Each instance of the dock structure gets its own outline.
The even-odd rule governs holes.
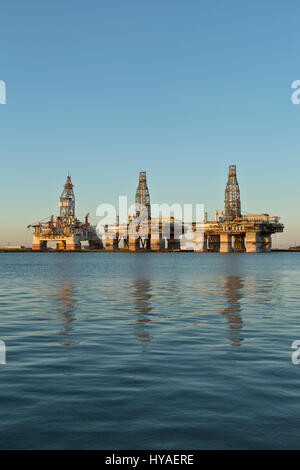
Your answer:
[[[135,251],[180,251],[185,249],[183,241],[186,234],[189,233],[194,252],[214,252],[227,253],[240,252],[255,253],[271,251],[272,243],[271,236],[278,232],[283,232],[284,226],[279,222],[280,218],[276,216],[272,217],[265,213],[259,214],[246,214],[242,215],[240,194],[235,165],[230,165],[225,190],[225,205],[224,210],[215,210],[215,220],[209,221],[206,216],[203,221],[192,222],[188,224],[171,216],[167,217],[152,217],[151,212],[150,195],[147,184],[145,171],[140,172],[135,198],[135,214],[128,216],[127,223],[120,224],[118,216],[116,223],[104,226],[102,236],[98,235],[97,228],[89,224],[87,214],[84,222],[80,222],[75,216],[75,200],[71,178],[68,174],[59,202],[60,214],[55,221],[52,215],[49,221],[28,225],[34,229],[32,246],[32,250],[46,250],[48,241],[56,241],[56,250],[81,250],[81,242],[88,242],[90,249],[113,251],[122,250]]]

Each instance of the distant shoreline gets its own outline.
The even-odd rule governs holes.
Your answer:
[[[31,248],[15,249],[4,248],[0,248],[0,253],[67,253],[128,253],[188,253],[203,254],[203,252],[195,252],[192,250],[166,250],[168,249],[158,251],[154,250],[142,250],[131,251],[127,249],[107,250],[103,249],[85,250],[50,250],[32,250]],[[300,248],[295,249],[292,248],[288,249],[272,249],[271,252],[300,252]],[[250,254],[245,252],[233,252],[224,254],[236,254],[240,253],[245,254]],[[215,253],[217,252],[208,251],[204,253]],[[262,254],[261,252],[256,254]]]

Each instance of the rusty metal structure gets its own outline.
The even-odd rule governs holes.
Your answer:
[[[53,216],[46,222],[41,222],[28,226],[34,228],[32,250],[46,250],[48,241],[55,241],[57,250],[80,250],[82,241],[88,242],[90,249],[142,251],[146,250],[155,251],[181,251],[186,249],[183,239],[188,230],[192,236],[193,251],[202,252],[219,252],[223,253],[240,252],[249,252],[254,253],[271,251],[271,238],[274,233],[283,232],[284,226],[279,221],[280,217],[270,217],[267,213],[242,215],[240,194],[235,165],[230,165],[225,190],[225,205],[224,210],[215,210],[215,220],[209,222],[206,212],[204,219],[201,223],[201,233],[197,230],[199,222],[185,223],[172,217],[151,217],[150,195],[147,184],[145,171],[141,171],[139,175],[139,181],[135,197],[136,213],[128,216],[127,223],[120,224],[118,216],[115,224],[105,226],[101,238],[98,237],[96,227],[89,225],[87,213],[84,222],[80,222],[75,216],[75,200],[71,178],[68,174],[59,202],[60,214],[55,221]]]

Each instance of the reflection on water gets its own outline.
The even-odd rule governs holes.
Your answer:
[[[64,280],[57,290],[56,305],[56,311],[65,325],[60,331],[61,333],[65,334],[72,330],[72,326],[71,324],[76,318],[74,313],[76,306],[75,288],[74,283],[70,280]]]
[[[260,312],[272,314],[274,281],[272,277],[260,278],[240,272],[240,265],[229,265],[230,276],[220,273],[213,278],[203,270],[199,270],[196,278],[191,271],[169,272],[165,278],[158,271],[153,276],[153,266],[148,262],[144,270],[136,266],[127,278],[115,274],[110,277],[105,272],[105,278],[93,278],[89,287],[89,296],[86,300],[84,313],[89,314],[89,310],[101,320],[105,318],[110,320],[126,313],[126,322],[119,324],[118,328],[127,334],[132,335],[140,342],[142,353],[150,351],[149,343],[158,330],[150,327],[150,322],[164,323],[171,331],[189,328],[198,329],[201,333],[206,322],[214,324],[216,329],[221,331],[232,346],[240,346],[245,339],[243,318],[245,311],[252,311],[259,318]],[[83,279],[75,276],[71,266],[60,266],[61,270],[56,271],[54,284],[45,285],[35,294],[43,303],[38,313],[43,314],[56,312],[62,326],[57,334],[69,335],[72,331],[72,336],[80,333],[74,331],[77,317],[83,313],[81,308],[84,290],[82,286]],[[79,343],[72,341],[63,341],[59,338],[59,344],[67,345]],[[222,328],[225,322],[215,317],[217,311],[225,320],[226,329]],[[130,324],[134,327],[127,329],[126,324]],[[276,290],[281,290],[277,281]],[[225,344],[220,338],[219,344]]]
[[[186,448],[299,448],[299,393],[299,369],[291,363],[291,342],[299,338],[300,272],[300,257],[298,253],[258,254],[224,256],[212,253],[196,256],[187,253],[145,254],[74,253],[70,254],[11,253],[0,256],[0,275],[1,339],[7,343],[7,365],[0,368],[0,448],[52,448],[115,449],[149,448],[181,449]],[[61,345],[80,344],[64,349]]]
[[[66,335],[73,331],[74,327],[72,324],[76,319],[75,313],[77,301],[77,295],[74,281],[70,279],[61,279],[59,278],[55,280],[55,287],[51,284],[46,283],[34,289],[34,293],[38,307],[35,311],[38,314],[43,317],[46,315],[52,316],[54,311],[62,326],[57,332],[59,336],[61,334]],[[65,345],[71,345],[78,344],[78,342],[68,341],[58,341],[58,344]]]
[[[62,282],[57,291],[56,302],[56,311],[60,317],[61,321],[63,325],[59,332],[59,333],[63,334],[67,334],[73,330],[72,322],[77,319],[76,318],[74,313],[76,308],[76,296],[74,282],[69,279]],[[78,344],[78,343],[71,341],[61,341],[60,344],[66,346]]]
[[[152,290],[150,281],[146,279],[135,278],[133,284],[132,295],[135,307],[134,310],[135,319],[134,322],[135,326],[134,335],[139,339],[142,344],[142,353],[146,352],[146,347],[145,343],[149,342],[151,340],[151,336],[147,330],[147,323],[152,321],[147,314],[150,314],[152,310],[151,302],[152,294]]]
[[[222,312],[227,321],[229,330],[231,330],[228,338],[232,346],[239,346],[244,339],[239,333],[243,326],[243,323],[241,315],[241,305],[240,301],[243,295],[243,286],[244,284],[241,276],[227,276],[224,281],[222,289],[226,305]]]
[[[143,346],[142,352],[146,351],[145,343],[147,343],[151,340],[151,336],[148,330],[149,324],[153,319],[150,314],[155,313],[155,318],[162,318],[171,322],[181,318],[182,323],[181,328],[191,325],[188,314],[181,314],[180,307],[186,308],[189,302],[189,298],[177,287],[177,292],[174,291],[175,303],[176,308],[172,310],[171,316],[167,310],[170,305],[170,289],[163,286],[157,286],[155,282],[151,282],[145,278],[134,278],[132,286],[129,290],[134,303],[134,308],[132,312],[135,318],[130,322],[135,324],[134,334],[140,341]],[[239,346],[244,339],[242,335],[242,330],[243,326],[241,301],[244,294],[244,279],[240,276],[232,275],[221,277],[214,287],[214,291],[218,290],[221,295],[223,307],[220,313],[225,317],[229,332],[228,338],[232,346]],[[199,292],[199,288],[195,287],[197,302],[199,306],[198,315],[202,315],[205,308],[204,297],[204,292]],[[159,310],[154,308],[154,298],[160,297],[160,301]],[[194,327],[199,327],[199,323],[193,323]],[[181,307],[179,299],[183,300]],[[193,301],[195,301],[195,294],[193,294]],[[180,329],[180,326],[175,327]]]

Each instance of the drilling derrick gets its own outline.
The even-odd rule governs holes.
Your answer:
[[[241,218],[241,209],[240,192],[236,174],[236,165],[230,165],[229,168],[228,179],[225,191],[225,220],[233,220]]]
[[[102,242],[98,237],[95,228],[90,225],[88,219],[88,214],[86,215],[84,224],[75,217],[75,199],[73,189],[73,185],[69,174],[60,197],[59,205],[60,209],[60,216],[56,217],[55,223],[52,215],[48,222],[40,222],[36,224],[27,226],[34,228],[32,247],[33,250],[43,250],[47,249],[47,242],[55,242],[57,250],[81,250],[81,241],[87,241],[92,248],[102,248]]]
[[[151,213],[150,198],[149,191],[147,186],[146,177],[146,172],[142,170],[139,174],[139,182],[136,193],[135,202],[137,206],[137,210],[136,212],[138,216],[139,214],[139,209],[138,205],[141,205],[146,207],[148,219],[149,221],[151,218]]]
[[[60,210],[60,221],[62,225],[70,225],[74,223],[75,219],[75,199],[73,189],[73,185],[71,181],[71,178],[68,174],[64,188],[61,195],[59,204]]]

